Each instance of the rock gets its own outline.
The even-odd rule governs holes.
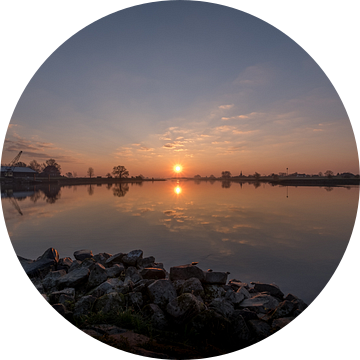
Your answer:
[[[76,260],[83,261],[86,259],[94,257],[92,251],[87,249],[82,249],[84,250],[79,250],[74,252],[74,254],[73,254]]]
[[[65,315],[67,311],[66,310],[66,306],[65,308],[64,304],[56,303],[58,304],[53,304],[52,306],[60,315],[65,316]]]
[[[120,264],[114,264],[112,267],[106,268],[107,277],[112,278],[120,276],[121,272],[125,270],[125,268],[124,267],[119,265]]]
[[[46,276],[49,272],[51,270],[56,266],[56,262],[54,259],[48,258],[41,258],[40,256],[39,260],[34,261],[30,262],[24,261],[22,259],[21,264],[22,266],[27,275],[31,278],[34,277],[40,277],[42,278]]]
[[[53,248],[48,248],[37,260],[37,261],[43,259],[47,259],[54,260],[56,264],[59,260],[59,254],[57,250]]]
[[[205,277],[204,273],[201,269],[196,266],[192,265],[180,265],[182,266],[178,266],[172,267],[170,269],[170,280],[174,281],[177,280],[186,280],[192,278],[197,278],[201,281],[204,281]]]
[[[103,314],[104,315],[114,315],[121,311],[122,311],[125,306],[125,302],[124,295],[116,292],[113,292],[106,294],[97,299],[95,303],[93,308],[94,312],[99,312]]]
[[[240,303],[245,299],[245,295],[241,292],[235,292],[232,290],[228,290],[225,295],[225,299],[234,305],[238,305]]]
[[[84,316],[88,316],[91,312],[94,304],[96,300],[96,298],[90,295],[86,296],[83,296],[80,300],[75,303],[73,314],[74,319],[77,320],[82,317]]]
[[[172,300],[167,304],[166,308],[166,312],[172,317],[175,322],[179,324],[183,324],[188,321],[192,318],[197,315],[202,311],[205,310],[204,304],[197,299],[193,294],[185,293]]]
[[[110,257],[105,261],[105,265],[106,267],[110,267],[114,265],[115,264],[122,264],[122,258],[127,254],[122,253],[118,253],[116,254],[115,254]]]
[[[293,302],[286,300],[284,300],[284,301],[280,303],[272,313],[271,316],[272,319],[275,319],[287,317],[291,314],[295,307],[295,305]]]
[[[231,324],[233,328],[233,332],[237,338],[244,341],[248,341],[249,340],[251,336],[250,331],[247,325],[245,320],[238,312],[234,312],[231,316],[230,318]]]
[[[153,267],[156,268],[164,269],[165,271],[163,263],[154,263]]]
[[[142,280],[142,276],[139,273],[136,267],[130,266],[126,269],[125,273],[124,286],[128,285],[132,283],[135,284],[141,280]]]
[[[61,289],[68,287],[73,287],[75,288],[80,285],[85,284],[90,274],[90,270],[88,268],[84,267],[80,267],[80,268],[75,269],[58,279],[58,288]]]
[[[105,266],[106,260],[110,258],[111,256],[111,254],[105,253],[100,253],[93,256],[93,257],[96,262],[101,264],[101,265]]]
[[[68,311],[70,306],[71,307],[75,304],[75,300],[74,297],[65,294],[61,294],[59,297],[58,302],[64,304]]]
[[[234,291],[236,291],[241,287],[245,287],[248,291],[249,287],[248,284],[236,279],[232,279],[228,281],[228,285],[231,286]]]
[[[219,313],[226,318],[228,318],[232,315],[234,311],[234,307],[233,306],[230,302],[223,298],[216,298],[209,304],[209,308]]]
[[[155,257],[151,256],[149,257],[143,258],[138,260],[138,266],[142,268],[150,268],[154,267],[155,261]]]
[[[43,294],[45,293],[45,290],[42,283],[41,279],[35,277],[30,279],[33,284],[38,291]]]
[[[258,313],[261,312],[261,313],[265,313],[269,311],[269,310],[273,310],[279,305],[279,301],[275,298],[270,295],[261,293],[257,293],[254,297],[247,299],[244,300],[238,305],[242,308],[246,307]]]
[[[262,292],[267,292],[272,296],[282,299],[284,295],[276,284],[268,284],[256,282],[252,282],[250,283],[254,285],[254,289],[257,291]]]
[[[153,327],[160,330],[163,330],[167,329],[168,325],[168,321],[165,315],[165,314],[158,305],[154,304],[148,304],[142,309],[142,313],[143,313],[145,317],[149,319]]]
[[[273,320],[272,325],[272,329],[273,327],[274,331],[277,331],[281,329],[290,323],[294,318],[295,317],[283,317],[285,318],[280,318]]]
[[[67,288],[60,291],[56,291],[51,293],[49,296],[49,302],[52,304],[59,303],[60,297],[63,295],[65,295],[73,299],[75,298],[75,289],[73,288]]]
[[[244,299],[252,298],[251,297],[251,295],[247,289],[247,287],[245,286],[241,286],[236,292],[244,295]]]
[[[166,306],[168,302],[176,298],[177,296],[176,291],[173,285],[170,280],[160,279],[161,280],[157,280],[150,285],[148,287],[148,293],[150,298],[152,302],[161,307],[162,307]]]
[[[197,278],[191,278],[189,279],[184,281],[184,282],[181,287],[180,291],[181,295],[183,293],[191,293],[196,296],[204,296],[204,289],[199,279]]]
[[[74,270],[75,269],[79,268],[80,264],[81,266],[81,261],[77,260],[74,260],[71,264],[67,272],[70,272]]]
[[[143,251],[141,250],[133,250],[123,257],[122,260],[123,263],[128,266],[136,266],[139,260],[142,259],[143,255]]]
[[[283,299],[286,300],[290,301],[295,305],[295,309],[298,310],[299,310],[300,313],[306,309],[308,305],[302,300],[294,295],[290,294],[286,294],[288,295]]]
[[[238,310],[240,309],[235,310],[232,316],[232,317],[241,316],[242,316],[245,321],[254,320],[258,320],[258,316],[256,312],[251,311],[245,308],[245,309]]]
[[[205,278],[204,282],[207,284],[216,284],[225,285],[227,281],[227,276],[229,275],[225,272],[205,272]]]
[[[114,292],[121,292],[124,287],[124,285],[123,281],[117,278],[112,278],[107,280],[89,292],[89,295],[91,295],[97,298],[101,297],[102,296],[107,293]]]
[[[132,292],[128,294],[127,297],[131,306],[132,304],[136,310],[140,310],[143,305],[143,297],[141,292]]]
[[[61,258],[57,264],[57,270],[65,270],[67,273],[70,268],[73,262],[73,260],[71,258],[67,257],[63,258]]]
[[[143,278],[146,279],[156,279],[154,280],[161,279],[165,279],[166,275],[166,274],[165,270],[158,268],[144,268],[140,273]]]
[[[219,285],[204,285],[204,287],[205,295],[206,299],[210,300],[210,301],[216,298],[219,298],[225,296],[226,293],[224,289]]]
[[[265,321],[259,320],[249,320],[247,323],[249,327],[250,331],[252,331],[257,339],[257,340],[261,340],[271,335],[271,327]]]
[[[59,278],[67,274],[65,270],[59,270],[57,271],[52,271],[48,273],[42,281],[42,283],[43,287],[46,292],[53,291],[55,291],[57,288]]]
[[[108,277],[107,272],[104,266],[98,263],[95,263],[95,264],[91,271],[88,279],[88,283],[87,285],[88,289],[93,288],[99,285],[105,281],[106,281]]]
[[[224,318],[223,316],[211,309],[206,309],[193,318],[190,323],[190,327],[196,331],[199,335],[198,336],[208,342],[213,346],[222,346],[225,339],[232,330],[231,324],[229,320]]]

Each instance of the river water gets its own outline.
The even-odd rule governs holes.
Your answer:
[[[80,249],[90,249],[95,253],[103,252],[114,253],[142,249],[145,256],[154,256],[157,262],[163,262],[167,271],[172,266],[197,261],[203,270],[230,271],[229,279],[235,278],[245,282],[258,281],[278,284],[285,294],[291,292],[309,303],[318,295],[334,273],[343,255],[351,235],[356,215],[359,193],[359,186],[330,188],[318,187],[281,187],[268,184],[230,183],[180,180],[176,181],[146,182],[139,184],[113,184],[68,186],[64,187],[55,186],[31,187],[10,193],[2,191],[2,204],[6,224],[15,252],[23,257],[35,259],[50,247],[56,248],[62,257],[73,256],[73,252]]]

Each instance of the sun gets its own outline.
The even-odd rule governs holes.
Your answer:
[[[182,168],[181,165],[178,164],[174,166],[174,171],[178,173],[181,172]]]

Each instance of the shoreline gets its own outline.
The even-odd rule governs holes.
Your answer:
[[[239,350],[256,343],[278,331],[303,312],[308,307],[302,300],[292,294],[285,295],[277,285],[255,282],[248,284],[236,279],[228,279],[228,272],[203,271],[196,263],[172,266],[167,272],[162,263],[156,262],[153,256],[143,257],[143,250],[134,250],[128,253],[118,253],[113,255],[106,253],[93,254],[91,250],[74,251],[74,259],[67,257],[61,259],[56,249],[50,248],[35,260],[27,259],[17,256],[30,280],[50,305],[71,323],[89,335],[114,347],[133,353],[150,357],[170,359],[200,358],[216,356]]]

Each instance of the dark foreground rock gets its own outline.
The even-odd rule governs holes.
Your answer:
[[[238,350],[253,344],[269,336],[284,327],[305,310],[307,306],[302,300],[292,294],[284,295],[277,285],[257,282],[249,285],[237,279],[227,280],[228,272],[204,272],[196,263],[171,267],[169,275],[160,263],[156,263],[153,256],[143,258],[143,250],[136,250],[126,253],[119,252],[114,255],[103,253],[93,255],[92,250],[79,250],[74,253],[75,259],[61,258],[55,249],[50,248],[35,260],[18,257],[21,264],[35,286],[56,311],[88,334],[112,346],[140,355],[151,357],[169,359],[203,358],[215,356]]]

